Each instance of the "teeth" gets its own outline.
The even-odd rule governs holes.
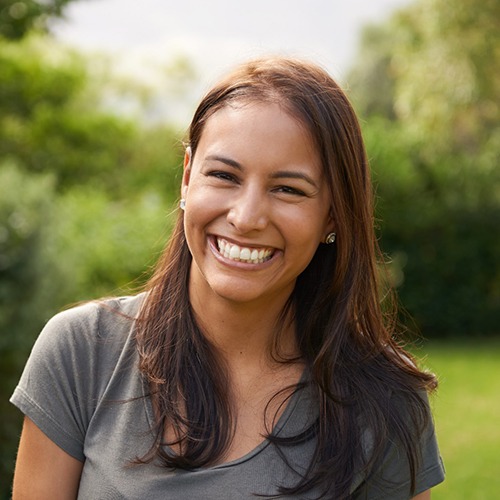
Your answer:
[[[261,263],[269,259],[273,253],[273,249],[262,249],[258,250],[231,244],[224,240],[217,237],[217,243],[219,252],[226,258],[237,261],[249,262],[250,263]]]
[[[232,245],[230,249],[229,256],[231,259],[240,259],[240,248],[236,245]]]
[[[251,252],[250,249],[246,248],[242,248],[239,256],[240,260],[250,260],[251,256]],[[233,248],[231,251],[232,252]]]

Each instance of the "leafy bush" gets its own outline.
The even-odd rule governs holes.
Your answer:
[[[498,53],[500,11],[496,2],[486,1],[479,10],[472,8],[472,0],[421,0],[402,9],[380,26],[372,26],[365,33],[358,62],[349,77],[357,109],[364,118],[364,132],[379,194],[377,210],[382,248],[393,259],[392,274],[403,303],[426,336],[499,334],[500,314],[500,232],[500,171],[497,166],[500,155],[500,109],[495,103],[500,101],[500,60]]]
[[[8,402],[36,336],[48,318],[68,304],[105,295],[127,293],[140,285],[164,242],[170,227],[169,213],[179,193],[178,183],[181,163],[180,143],[173,127],[148,127],[102,110],[99,106],[99,96],[88,91],[90,77],[84,60],[38,37],[28,37],[17,44],[0,39],[0,227],[0,409],[2,416],[0,435],[0,497],[8,498],[16,447],[21,426],[21,415]]]
[[[45,312],[42,304],[45,299],[41,291],[44,272],[50,274],[50,265],[41,259],[41,250],[45,227],[51,216],[54,180],[51,176],[35,176],[27,174],[13,164],[0,164],[0,360],[0,412],[2,416],[2,425],[0,429],[0,484],[10,485],[9,476],[13,466],[14,452],[18,439],[21,418],[8,401],[38,330],[43,321]]]
[[[110,199],[105,192],[93,190],[87,187],[75,188],[62,195],[56,196],[53,176],[27,173],[13,165],[5,164],[0,167],[0,356],[2,360],[0,371],[0,406],[3,424],[0,428],[0,470],[1,484],[9,485],[22,416],[8,402],[34,341],[45,321],[64,306],[74,302],[135,291],[146,277],[148,265],[152,264],[164,243],[170,228],[170,203],[159,196],[149,193],[126,202]]]
[[[365,126],[365,136],[370,154],[378,194],[377,205],[381,246],[392,261],[391,274],[402,302],[425,336],[478,335],[497,335],[500,322],[500,240],[497,229],[500,225],[500,207],[497,194],[499,171],[488,171],[489,153],[486,149],[471,165],[462,157],[448,155],[434,158],[435,164],[422,158],[420,147],[412,142],[405,130],[397,124],[380,118],[373,118]]]

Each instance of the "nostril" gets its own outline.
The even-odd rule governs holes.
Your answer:
[[[264,204],[262,201],[254,200],[241,200],[242,202],[237,206],[230,209],[227,215],[227,220],[229,224],[240,232],[248,232],[252,230],[262,230],[267,226],[268,220],[267,212],[264,208]]]

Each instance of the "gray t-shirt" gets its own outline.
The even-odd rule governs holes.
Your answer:
[[[286,466],[274,446],[265,441],[244,457],[227,463],[190,472],[179,470],[173,471],[160,467],[158,462],[136,465],[131,462],[144,455],[151,448],[153,413],[146,383],[138,369],[138,357],[133,337],[134,322],[127,317],[137,315],[143,295],[112,300],[105,303],[91,303],[60,313],[50,320],[38,338],[11,401],[41,429],[49,438],[70,455],[84,462],[78,499],[202,499],[233,500],[255,498],[255,494],[277,495],[277,485],[295,485],[299,476]],[[378,479],[387,479],[370,486],[359,475],[352,488],[354,499],[409,499],[408,468],[398,449],[392,446],[378,474]],[[282,436],[295,434],[306,427],[318,413],[314,399],[308,391],[299,391],[291,399],[275,427],[275,432]],[[417,494],[443,481],[444,473],[432,426],[421,438],[423,460],[417,476]],[[315,443],[309,442],[283,450],[296,472],[305,471]],[[315,491],[307,495],[299,498],[315,498]]]

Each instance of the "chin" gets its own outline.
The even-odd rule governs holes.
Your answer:
[[[241,305],[245,304],[249,304],[253,302],[257,302],[263,298],[264,293],[251,290],[247,287],[243,287],[242,289],[231,287],[218,286],[214,286],[212,289],[216,295],[220,298],[233,303]]]
[[[218,297],[235,304],[242,305],[251,305],[252,303],[261,307],[269,306],[273,302],[287,300],[293,290],[293,286],[279,289],[280,290],[270,290],[269,287],[264,287],[262,283],[258,283],[241,280],[218,280],[213,282],[210,286],[212,290]]]

